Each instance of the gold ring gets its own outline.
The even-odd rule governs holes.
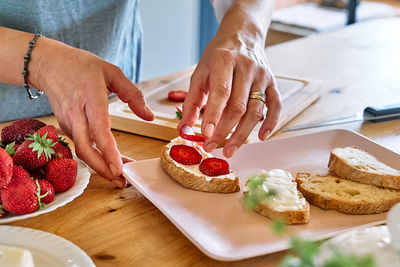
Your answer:
[[[266,94],[262,92],[251,92],[249,98],[250,99],[261,100],[259,101],[265,102],[266,98]]]

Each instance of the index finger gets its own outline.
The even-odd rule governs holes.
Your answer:
[[[154,119],[154,115],[150,108],[146,104],[144,96],[141,90],[128,79],[118,67],[114,66],[114,68],[109,68],[105,75],[107,86],[111,91],[116,93],[123,102],[127,103],[130,108],[136,115],[145,120],[151,121]]]
[[[177,128],[180,129],[184,126],[187,125],[191,127],[195,124],[199,116],[202,105],[204,100],[206,96],[206,88],[205,90],[206,85],[207,73],[201,73],[197,67],[191,77],[189,90],[184,102],[183,107],[183,116]]]
[[[212,65],[209,75],[210,87],[209,95],[202,121],[202,132],[204,136],[208,137],[212,136],[224,110],[227,102],[230,96],[231,92],[233,73],[233,64],[226,64],[222,61],[218,61],[217,63]]]

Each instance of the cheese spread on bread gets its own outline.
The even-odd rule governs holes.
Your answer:
[[[231,180],[233,180],[237,177],[232,170],[230,173],[225,175],[215,176],[210,177],[202,173],[199,168],[199,164],[193,165],[185,165],[174,161],[174,164],[179,167],[192,174],[198,176],[204,176],[207,181],[211,181],[213,179],[222,179],[227,178]],[[170,148],[174,145],[185,145],[190,146],[194,148],[201,154],[202,158],[202,159],[214,157],[213,155],[205,151],[203,147],[199,144],[196,142],[187,140],[180,137],[171,140],[171,142],[165,146],[168,148],[168,155],[170,151]]]
[[[276,192],[276,195],[271,198],[265,200],[265,204],[278,211],[303,209],[306,204],[305,198],[300,197],[297,188],[297,184],[295,180],[290,173],[284,170],[280,169],[275,169],[268,171],[262,170],[260,174],[256,175],[264,180],[262,187],[267,193],[272,190]]]

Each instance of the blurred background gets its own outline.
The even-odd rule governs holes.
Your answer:
[[[182,70],[197,63],[205,46],[215,34],[218,28],[218,23],[214,15],[214,11],[209,0],[170,0],[166,1],[152,0],[140,0],[140,6],[144,35],[144,52],[141,76],[141,81]],[[317,34],[333,31],[355,23],[361,23],[368,20],[391,16],[400,15],[400,0],[377,0],[373,1],[359,0],[275,0],[275,7],[267,39],[266,46],[272,45]]]

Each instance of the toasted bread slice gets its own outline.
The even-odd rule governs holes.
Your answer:
[[[255,211],[260,214],[274,220],[281,219],[287,224],[295,224],[308,223],[310,216],[310,206],[300,191],[297,190],[297,185],[295,180],[289,172],[279,169],[275,169],[268,172],[262,171],[258,176],[264,180],[261,188],[267,192],[272,190],[276,192],[276,195],[262,202],[255,207]],[[244,193],[246,195],[251,193],[248,188]]]
[[[334,209],[347,214],[370,214],[381,213],[389,210],[394,205],[400,201],[400,190],[381,188],[371,185],[362,184],[332,176],[326,176],[314,175],[307,173],[298,173],[296,179],[299,189],[310,204],[315,205],[323,209]]]
[[[400,171],[390,167],[379,161],[372,155],[354,146],[353,147],[335,148],[331,151],[329,162],[328,164],[329,170],[341,178],[350,180],[365,184],[375,185],[379,187],[400,189]]]
[[[214,177],[210,177],[205,175],[200,172],[198,165],[183,165],[176,162],[169,156],[170,145],[166,145],[162,150],[161,159],[161,166],[172,178],[183,186],[187,188],[199,191],[209,192],[216,193],[231,193],[236,192],[240,190],[238,175],[234,170],[231,170],[229,175]]]

